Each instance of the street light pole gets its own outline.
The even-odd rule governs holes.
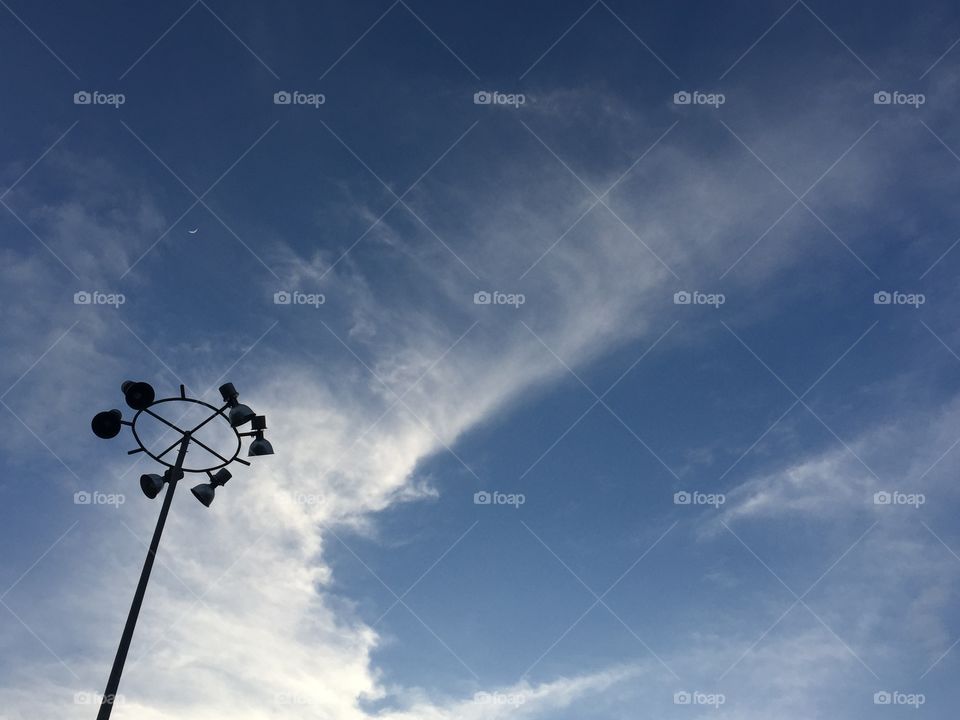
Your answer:
[[[191,488],[191,492],[203,505],[209,507],[214,498],[216,488],[224,485],[232,476],[225,467],[235,461],[247,465],[251,463],[239,457],[243,437],[253,437],[248,450],[248,456],[272,455],[272,444],[264,438],[266,419],[237,401],[238,394],[232,383],[223,384],[220,389],[224,404],[218,407],[197,399],[187,397],[185,387],[180,385],[180,396],[156,400],[153,388],[148,383],[127,381],[121,386],[127,405],[137,411],[131,422],[123,419],[121,411],[116,409],[101,412],[94,417],[91,426],[97,437],[108,439],[117,436],[124,425],[130,426],[138,447],[127,454],[144,453],[167,468],[163,475],[145,474],[140,477],[141,489],[148,498],[156,498],[164,484],[168,485],[157,522],[102,699],[97,720],[109,720],[116,701],[120,680],[176,486],[186,472],[205,473],[210,481]],[[137,422],[146,415],[179,433],[181,438],[162,451],[148,449],[137,430]],[[196,436],[200,430],[218,418],[227,422],[237,445],[225,455]],[[182,429],[155,408],[168,404],[186,404],[190,409],[203,408],[211,414],[189,430]],[[191,442],[218,461],[211,465],[186,466],[186,456]],[[176,460],[172,464],[163,458],[174,449],[178,449]],[[252,432],[239,432],[237,428],[251,422]]]
[[[177,459],[173,470],[169,472],[168,486],[165,492],[162,506],[123,631],[120,642],[101,702],[97,720],[109,720],[117,693],[121,676],[141,607],[177,482],[183,474],[182,469],[190,438],[188,431],[180,442]]]

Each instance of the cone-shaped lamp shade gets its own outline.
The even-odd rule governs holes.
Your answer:
[[[106,411],[98,413],[93,419],[91,423],[92,430],[97,437],[104,439],[109,439],[115,437],[120,431],[122,423],[122,414],[120,410],[115,409]]]
[[[261,456],[275,454],[271,443],[263,437],[261,432],[251,443],[248,452],[248,456]]]
[[[215,486],[211,483],[204,483],[196,486],[191,489],[192,494],[206,507],[209,507],[215,496]]]
[[[128,405],[135,410],[142,410],[152,404],[155,398],[155,393],[153,388],[147,383],[141,382],[125,381],[121,387]]]
[[[239,403],[230,408],[228,415],[231,426],[238,427],[250,422],[257,414],[247,405]]]
[[[164,483],[164,478],[156,474],[142,474],[140,480],[140,486],[145,496],[150,499],[154,499],[159,494],[163,487]]]

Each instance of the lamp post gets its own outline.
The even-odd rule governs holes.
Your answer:
[[[160,512],[103,696],[97,720],[109,720],[126,658],[177,482],[187,473],[205,473],[210,481],[192,487],[191,492],[205,506],[209,507],[214,498],[216,488],[225,484],[232,477],[226,466],[234,462],[250,465],[248,461],[239,457],[243,437],[253,437],[247,456],[272,455],[272,445],[264,437],[266,420],[238,401],[238,393],[231,382],[220,387],[223,403],[220,407],[188,397],[182,384],[179,396],[156,400],[153,388],[147,382],[123,382],[122,389],[127,405],[136,411],[131,421],[124,420],[121,411],[117,409],[100,412],[93,419],[91,425],[94,434],[103,439],[117,437],[123,425],[130,426],[138,447],[127,452],[131,455],[143,452],[167,469],[161,474],[143,474],[140,480],[141,489],[148,498],[153,499],[167,486]],[[145,417],[149,417],[179,434],[179,438],[164,450],[151,450],[144,442],[137,423]],[[215,449],[199,438],[198,433],[218,418],[228,425],[236,445],[229,450]],[[205,410],[209,415],[189,430],[177,426],[181,419],[170,420],[163,412],[179,406],[188,410]],[[185,463],[191,443],[210,455],[208,462],[196,466]],[[176,449],[176,458],[172,463],[163,458]],[[237,429],[247,423],[252,423],[250,432],[241,432]]]

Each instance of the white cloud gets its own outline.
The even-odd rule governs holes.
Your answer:
[[[767,518],[780,516],[801,515],[825,517],[846,515],[868,506],[879,483],[864,466],[845,448],[839,447],[772,473],[750,478],[726,494],[726,502],[722,515],[726,522],[760,517]],[[864,448],[860,446],[851,450],[859,454]]]

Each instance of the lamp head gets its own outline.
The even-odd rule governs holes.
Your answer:
[[[228,413],[229,421],[232,427],[239,427],[252,420],[256,415],[254,411],[247,405],[238,403],[234,400],[235,404],[230,409]]]
[[[258,431],[255,438],[251,443],[248,452],[248,456],[261,456],[275,454],[271,443],[263,437],[263,431]]]
[[[121,411],[117,409],[107,411],[103,411],[95,415],[91,423],[91,428],[96,436],[103,439],[109,439],[115,437],[120,431],[122,424],[122,415]]]
[[[154,402],[155,396],[154,389],[148,383],[142,382],[126,381],[122,384],[121,388],[128,406],[136,410],[142,410],[148,407]]]
[[[256,415],[249,406],[239,403],[237,398],[239,394],[235,387],[232,383],[225,383],[218,388],[224,401],[229,407],[228,418],[232,427],[239,427],[250,421]]]
[[[191,489],[192,494],[206,507],[209,507],[215,496],[215,487],[212,482],[197,485]]]
[[[150,499],[154,499],[159,494],[163,487],[165,481],[165,477],[157,474],[142,474],[140,480],[140,486],[145,496]]]
[[[215,496],[215,491],[217,487],[222,486],[232,477],[231,473],[225,468],[221,468],[215,473],[207,472],[210,478],[210,482],[197,485],[191,489],[192,494],[206,507],[209,507]]]

